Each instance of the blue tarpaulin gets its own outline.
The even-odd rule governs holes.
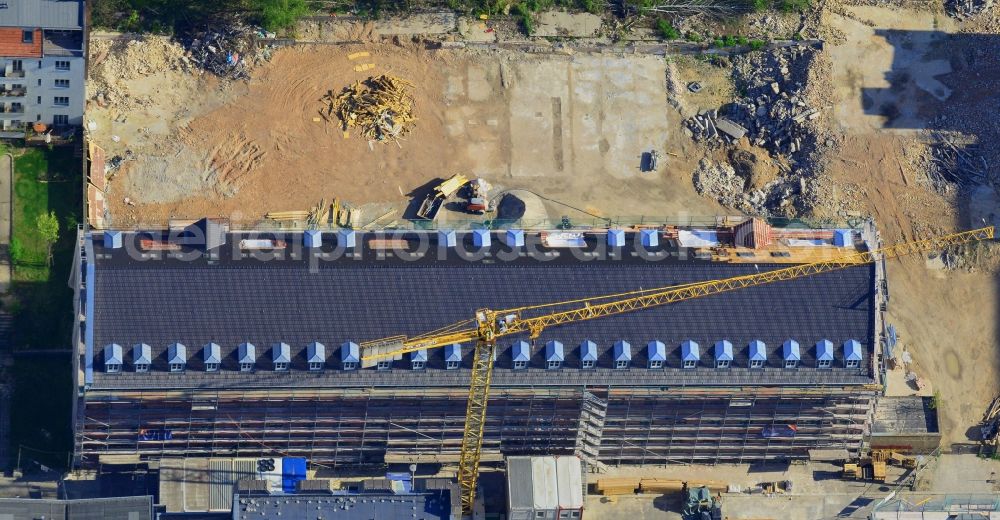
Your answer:
[[[284,457],[282,460],[282,490],[286,493],[295,493],[297,486],[297,482],[306,479],[306,459],[299,457]]]

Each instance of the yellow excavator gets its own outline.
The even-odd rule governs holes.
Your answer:
[[[472,320],[460,322],[411,338],[396,336],[362,343],[362,364],[370,367],[379,359],[395,357],[418,350],[439,348],[451,344],[475,341],[466,419],[459,462],[459,481],[463,511],[470,514],[474,504],[488,399],[497,338],[527,333],[532,340],[537,339],[545,328],[636,311],[720,293],[823,273],[910,254],[927,252],[969,242],[994,238],[994,227],[981,228],[917,241],[900,243],[872,251],[858,252],[832,259],[747,275],[676,286],[634,291],[504,310],[479,309]],[[544,312],[547,307],[572,307],[568,310]],[[537,311],[543,314],[529,316]]]

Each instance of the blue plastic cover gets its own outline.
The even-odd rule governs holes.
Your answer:
[[[749,357],[751,361],[766,361],[767,357],[766,346],[764,342],[759,340],[754,340],[749,343]]]
[[[151,350],[151,346],[144,343],[134,345],[133,350],[133,364],[152,364]]]
[[[491,243],[491,237],[489,229],[474,229],[473,232],[473,242],[476,247],[490,247]]]
[[[186,346],[180,343],[174,343],[168,346],[168,354],[167,359],[169,364],[185,364],[187,359],[186,352]]]
[[[548,341],[546,344],[546,361],[556,361],[560,362],[564,361],[564,353],[563,344],[558,341]]]
[[[767,426],[762,429],[761,436],[765,438],[794,438],[797,433],[797,426],[790,424],[783,425]]]
[[[666,361],[666,348],[664,343],[658,340],[652,340],[647,345],[647,356],[649,361]]]
[[[359,345],[353,342],[344,342],[341,347],[341,362],[360,363],[360,350]]]
[[[643,246],[648,247],[655,247],[659,245],[659,232],[656,230],[645,229],[641,231],[641,241]]]
[[[248,343],[241,343],[238,348],[238,363],[256,363],[256,350],[255,345]]]
[[[613,348],[614,357],[615,361],[631,361],[632,358],[631,353],[631,347],[629,343],[623,340],[620,340],[614,343]]]
[[[863,356],[861,344],[856,340],[852,339],[845,342],[843,346],[845,359],[847,361],[861,361]]]
[[[833,241],[835,246],[840,247],[848,247],[853,245],[853,234],[851,230],[839,229],[834,231]]]
[[[203,353],[205,363],[222,363],[221,352],[221,348],[219,344],[213,343],[209,343],[205,345]]]
[[[457,240],[455,231],[442,229],[443,230],[439,230],[438,235],[439,245],[447,247],[455,247],[457,244]]]
[[[820,361],[833,361],[834,357],[834,345],[830,340],[824,339],[816,343],[816,359]]]
[[[624,230],[618,229],[609,229],[607,233],[607,242],[608,246],[613,247],[623,247],[625,244],[625,235]]]
[[[114,249],[121,248],[123,243],[122,232],[115,230],[109,230],[104,232],[103,240],[103,244],[105,248]]]
[[[691,340],[686,340],[681,343],[681,353],[682,361],[700,361],[700,351],[698,343]]]
[[[505,235],[506,245],[513,248],[520,247],[524,246],[524,231],[519,229],[509,229]]]
[[[306,474],[307,464],[305,458],[297,457],[282,457],[282,491],[286,493],[295,493],[297,486],[297,482],[306,479]]]
[[[307,347],[307,363],[326,363],[326,350],[324,344],[317,342],[312,342]]]
[[[115,364],[119,365],[123,364],[123,352],[121,346],[113,343],[106,346],[104,350],[104,360],[105,364]]]
[[[276,363],[291,363],[291,353],[290,346],[286,343],[278,343],[273,346],[272,353],[272,361]]]
[[[580,356],[582,361],[592,361],[596,362],[598,358],[597,353],[597,344],[590,340],[586,340],[581,343],[580,348]]]
[[[523,340],[519,340],[513,344],[511,353],[513,361],[530,361],[530,346],[528,342]]]
[[[782,348],[783,358],[786,361],[801,361],[799,343],[792,339],[784,341]]]
[[[322,232],[319,230],[306,230],[303,236],[304,246],[308,248],[317,248],[322,246]]]
[[[343,229],[338,231],[338,244],[345,248],[352,248],[356,247],[356,234],[354,230],[349,230]]]
[[[722,340],[715,343],[715,357],[717,361],[734,361],[732,343],[726,340]]]

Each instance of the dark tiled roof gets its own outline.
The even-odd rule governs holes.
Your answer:
[[[97,246],[94,318],[96,387],[157,387],[253,384],[281,386],[374,384],[380,377],[388,384],[414,384],[411,376],[344,373],[339,370],[340,346],[345,341],[361,342],[399,334],[416,335],[472,316],[477,307],[506,308],[736,276],[782,265],[713,263],[692,260],[649,262],[632,258],[627,250],[622,260],[585,262],[564,257],[546,262],[521,258],[514,261],[415,261],[351,259],[321,263],[311,271],[303,258],[263,262],[237,258],[225,248],[214,259],[137,261],[128,259],[122,250],[107,250]],[[531,367],[544,367],[544,343],[552,338],[566,345],[565,367],[579,366],[579,344],[587,338],[598,343],[599,367],[612,368],[611,345],[621,338],[632,344],[632,376],[607,371],[601,376],[564,371],[559,379],[539,372],[538,383],[571,384],[574,377],[596,383],[634,380],[662,386],[662,376],[635,374],[646,363],[646,343],[658,339],[667,345],[667,378],[712,385],[712,375],[680,374],[680,342],[690,339],[700,343],[702,366],[711,373],[712,344],[726,338],[734,345],[734,367],[747,366],[748,343],[757,338],[767,343],[769,374],[748,374],[735,368],[732,376],[746,384],[796,383],[800,379],[828,384],[863,383],[868,379],[874,332],[874,267],[863,265],[838,271],[726,293],[647,310],[547,329],[532,350]],[[790,337],[801,344],[802,367],[813,367],[816,341],[829,338],[837,346],[834,374],[824,375],[807,368],[797,371],[781,371],[781,344]],[[125,346],[124,374],[102,374],[102,346],[113,342]],[[328,369],[319,375],[306,373],[305,346],[314,340],[326,344]],[[187,345],[189,361],[186,374],[166,374],[166,349],[173,341]],[[154,358],[151,374],[130,374],[133,343],[151,344]],[[238,374],[235,350],[244,341],[257,345],[258,374]],[[843,369],[843,341],[857,338],[866,349],[861,371]],[[281,341],[292,346],[291,372],[271,374],[271,348]],[[203,346],[211,341],[222,345],[222,371],[203,374]],[[498,368],[510,369],[510,346],[517,338],[504,338],[499,344]],[[430,353],[427,373],[444,370],[443,349]],[[529,376],[514,373],[496,380],[513,384]],[[442,381],[465,376],[441,372]],[[394,366],[404,370],[409,364],[405,357]]]

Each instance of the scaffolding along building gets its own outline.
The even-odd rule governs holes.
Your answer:
[[[293,456],[328,466],[457,461],[464,425],[472,344],[415,352],[365,368],[359,363],[365,342],[397,335],[416,336],[471,317],[477,308],[507,309],[744,275],[875,247],[874,226],[853,230],[760,230],[760,222],[712,229],[600,230],[582,232],[462,231],[244,233],[227,229],[224,222],[207,220],[176,231],[99,231],[81,233],[75,275],[77,291],[75,461],[82,468],[112,461],[149,461],[169,457],[220,457]],[[546,329],[536,340],[514,336],[498,343],[483,451],[484,463],[512,455],[575,454],[592,463],[614,464],[747,462],[806,458],[811,448],[842,448],[856,453],[870,422],[880,383],[879,342],[885,287],[880,264],[857,264],[841,270],[753,287],[635,312]]]

